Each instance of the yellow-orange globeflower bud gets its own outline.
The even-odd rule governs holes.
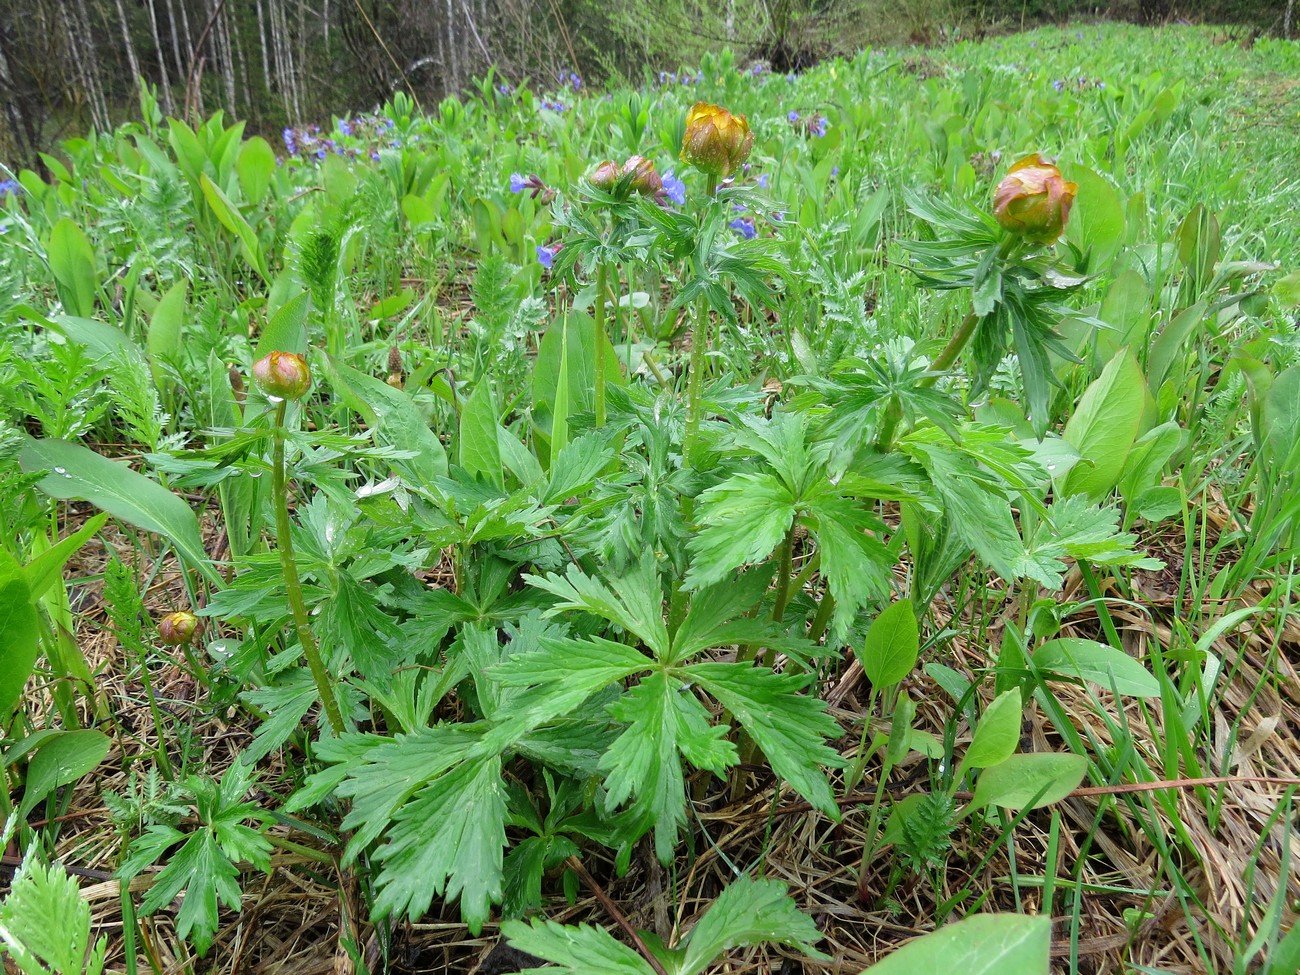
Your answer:
[[[723,108],[700,101],[688,111],[681,158],[706,174],[718,178],[725,178],[737,170],[749,155],[753,144],[753,136],[744,115],[733,115]]]
[[[157,623],[158,640],[165,645],[176,646],[191,643],[199,633],[201,628],[200,621],[195,615],[184,611],[177,611],[166,615]]]
[[[1052,244],[1059,238],[1066,224],[1077,190],[1077,184],[1064,180],[1059,169],[1039,154],[1034,153],[1016,162],[997,186],[994,197],[994,215],[1000,226],[1032,243]]]

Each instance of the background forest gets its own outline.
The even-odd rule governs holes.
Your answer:
[[[643,0],[637,4],[604,0],[5,0],[0,26],[0,158],[12,166],[29,165],[61,139],[111,127],[138,112],[137,78],[157,86],[164,113],[199,119],[218,109],[263,134],[348,111],[372,109],[402,89],[421,101],[460,91],[491,68],[507,82],[553,78],[571,69],[587,80],[640,82],[644,73],[694,64],[705,51],[728,47],[783,72],[826,57],[899,41],[932,42],[1068,18],[1104,16],[1150,22],[1181,20],[1241,24],[1252,30],[1286,34],[1293,28],[1294,0],[1108,0],[727,0],[722,4],[685,0]]]

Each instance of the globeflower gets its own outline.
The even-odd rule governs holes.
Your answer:
[[[158,623],[157,628],[159,641],[165,645],[172,646],[178,646],[192,642],[199,632],[200,621],[194,614],[182,611],[177,611],[164,616]]]
[[[1060,169],[1035,152],[1016,162],[995,189],[993,213],[1000,226],[1032,243],[1048,245],[1055,242],[1060,236],[1066,224],[1077,190],[1077,184],[1063,180]]]
[[[663,188],[663,182],[651,161],[640,155],[633,155],[624,162],[621,171],[621,176],[626,177],[631,176],[630,188],[637,193],[648,196],[656,196]]]
[[[753,146],[753,135],[744,115],[733,115],[724,108],[700,101],[688,111],[681,158],[711,177],[724,178],[735,172],[748,156]]]
[[[252,372],[254,381],[262,392],[269,397],[278,400],[298,400],[307,392],[311,384],[310,370],[305,360],[299,355],[288,352],[273,351],[253,365]]]

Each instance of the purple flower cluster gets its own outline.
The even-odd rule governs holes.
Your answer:
[[[0,204],[9,196],[16,196],[22,192],[22,186],[15,180],[10,179],[6,180],[0,180]]]
[[[334,133],[325,136],[317,125],[283,128],[282,136],[287,156],[321,160],[330,154],[354,158],[378,159],[378,147],[382,144],[392,147],[401,146],[400,140],[388,138],[388,134],[394,127],[393,121],[387,117],[372,115],[364,115],[354,118],[338,119]],[[348,145],[339,140],[348,140]]]
[[[1056,79],[1051,82],[1052,87],[1056,92],[1061,93],[1068,87],[1072,87],[1079,90],[1083,90],[1092,87],[1103,90],[1107,87],[1104,81],[1091,81],[1084,76],[1080,76],[1071,83],[1066,79]]]
[[[739,234],[744,240],[753,240],[757,235],[757,231],[754,219],[751,217],[741,217],[729,222],[728,227]]]
[[[696,85],[702,81],[703,73],[682,72],[681,74],[661,70],[658,74],[658,87],[666,87],[673,84]]]
[[[540,107],[544,110],[548,110],[560,113],[567,111],[567,107],[560,101],[551,102],[546,100],[541,100]]]
[[[792,126],[803,129],[808,133],[817,138],[822,138],[827,134],[829,123],[827,117],[819,113],[815,113],[805,118],[797,110],[790,110],[787,115],[787,120]]]
[[[666,197],[677,206],[684,206],[686,198],[686,190],[684,182],[676,177],[673,170],[669,170],[662,175],[662,190]]]
[[[515,87],[505,82],[496,85],[495,90],[504,97],[511,97],[515,92]]]
[[[558,73],[558,80],[561,85],[571,88],[575,93],[581,90],[583,83],[582,79],[577,73],[572,71],[563,70]]]

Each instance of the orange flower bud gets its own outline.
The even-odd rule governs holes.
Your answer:
[[[165,645],[178,646],[192,642],[200,631],[200,620],[193,613],[178,611],[167,615],[158,622],[157,628],[159,641]]]
[[[297,400],[307,392],[311,384],[310,368],[302,357],[294,353],[274,351],[254,364],[252,370],[253,378],[259,389],[269,397],[279,400]]]
[[[651,161],[640,155],[633,155],[624,162],[621,173],[624,177],[631,176],[630,188],[634,191],[643,195],[654,196],[662,190],[662,180]]]
[[[619,166],[608,160],[601,163],[589,177],[589,182],[595,187],[605,192],[611,192],[617,184],[620,177]]]
[[[1025,157],[1013,165],[996,189],[994,197],[994,216],[1004,229],[1021,236],[1030,243],[1052,244],[1059,238],[1066,224],[1077,189],[1076,183],[1064,181],[1060,169],[1036,153]]]
[[[744,115],[734,115],[722,108],[700,101],[688,111],[681,158],[706,174],[718,178],[724,178],[735,172],[748,156],[753,146],[753,136]]]

